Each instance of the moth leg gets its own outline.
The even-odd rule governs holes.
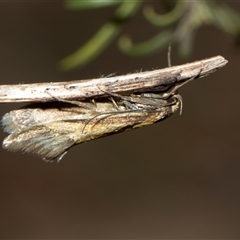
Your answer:
[[[178,89],[187,83],[195,79],[196,77],[196,76],[193,77],[181,83],[175,85],[171,88],[169,92],[163,93],[162,97],[166,99],[167,98],[171,96],[172,95],[177,92]],[[198,73],[197,77],[198,75],[199,75]]]
[[[198,73],[199,74],[197,74],[191,78],[181,83],[174,85],[173,87],[168,94],[168,97],[173,94],[177,92],[178,89],[187,83],[195,79],[199,78],[200,75],[203,69],[200,69]]]
[[[125,96],[115,93],[110,92],[102,89],[97,85],[97,86],[99,89],[100,90],[105,93],[111,96],[119,98],[123,100],[126,100],[127,99],[131,101],[132,98],[127,96]]]
[[[110,99],[113,104],[117,110],[121,110],[119,106],[116,102],[113,97],[110,97]]]
[[[133,106],[135,105],[130,103],[130,102],[134,102],[133,98],[129,96],[123,96],[119,94],[114,93],[104,90],[100,89],[98,85],[98,87],[99,89],[105,93],[111,96],[113,96],[110,99],[115,107],[118,109],[116,110],[122,111],[118,105],[113,97],[117,97],[117,98],[121,99],[123,104],[131,110],[137,110],[137,108]]]
[[[96,103],[95,99],[91,99],[92,104],[96,107]]]
[[[170,87],[170,90],[163,93],[153,94],[155,93],[146,93],[140,94],[143,96],[147,98],[151,98],[166,99],[173,95],[173,94],[177,92],[178,89],[187,83],[197,78],[199,75],[201,71],[197,75],[187,80],[180,83],[175,84],[171,89]]]
[[[128,109],[133,110],[139,110],[137,106],[136,108],[136,104],[132,104],[131,102],[127,100],[123,100],[123,103]]]
[[[122,103],[127,109],[135,111],[133,110],[139,110],[139,109],[136,104],[150,105],[152,105],[147,103],[136,101],[140,99],[141,98],[137,98],[136,100],[136,96],[131,97],[127,96],[122,96],[118,94],[113,94],[122,100]],[[113,98],[112,97],[110,98],[116,108],[120,111],[122,111]]]
[[[167,96],[163,95],[167,93],[160,94],[162,93],[155,94],[151,93],[144,93],[140,95],[136,95],[132,94],[131,96],[123,96],[119,94],[113,93],[103,90],[99,89],[102,91],[110,95],[111,96],[117,97],[121,99],[123,104],[130,110],[139,110],[139,108],[137,104],[146,105],[150,106],[146,109],[150,110],[151,105],[153,110],[154,109],[155,109],[157,105],[154,103],[147,101],[147,99],[153,99],[151,100],[158,99],[162,99],[164,100],[168,98],[173,95],[176,91],[171,89],[169,94]],[[163,107],[164,106],[169,106],[173,104],[171,103],[164,103]],[[178,89],[180,87],[179,85]],[[144,100],[145,97],[145,102]],[[189,80],[190,82],[190,79]]]
[[[80,107],[95,111],[95,106],[93,106],[87,103],[83,103],[78,101],[70,100],[68,100],[62,99],[53,95],[49,92],[47,91],[49,89],[46,89],[46,90],[45,92],[58,101],[61,102],[67,103],[79,106]]]
[[[145,96],[139,95],[123,96],[119,94],[113,93],[103,90],[99,89],[102,91],[110,95],[121,99],[124,106],[130,110],[131,110],[135,111],[140,110],[137,104],[146,105],[152,106],[151,105],[153,104],[146,101],[142,101],[144,100],[142,98]],[[154,104],[153,109],[157,108],[156,107]]]

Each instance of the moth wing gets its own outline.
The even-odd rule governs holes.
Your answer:
[[[35,126],[47,124],[53,122],[64,120],[69,120],[74,119],[84,118],[86,114],[82,114],[90,111],[84,109],[84,112],[81,108],[70,105],[72,104],[55,103],[51,105],[50,103],[40,103],[36,104],[30,104],[30,105],[18,110],[14,110],[7,113],[3,116],[1,121],[4,131],[8,133],[13,133],[20,132]]]
[[[59,133],[55,131],[48,127],[48,124],[43,126],[39,126],[33,127],[21,132],[13,133],[6,137],[3,142],[3,148],[12,151],[20,151],[24,153],[32,153],[40,156],[44,160],[48,161],[59,160],[65,155],[68,149],[74,145],[74,140],[70,138],[68,133]]]
[[[65,154],[67,150],[75,144],[75,137],[77,133],[77,127],[73,129],[69,123],[69,121],[76,122],[81,122],[89,118],[92,113],[86,110],[82,111],[81,108],[69,105],[58,104],[60,108],[50,107],[49,108],[47,103],[44,109],[44,104],[40,104],[41,107],[37,108],[27,108],[12,111],[4,115],[1,122],[5,132],[11,134],[5,138],[3,142],[3,148],[12,151],[18,151],[36,154],[46,160],[52,160],[56,159],[60,160]]]

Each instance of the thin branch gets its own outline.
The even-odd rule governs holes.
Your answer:
[[[167,86],[172,86],[192,78],[201,78],[209,75],[227,64],[227,60],[221,56],[216,56],[214,57],[182,65],[156,70],[136,73],[113,77],[84,80],[78,80],[65,82],[45,83],[24,84],[10,85],[0,85],[0,102],[37,102],[56,101],[56,98],[68,100],[85,100],[91,98],[96,98],[106,96],[108,92],[115,93],[122,93],[127,94],[135,92],[150,92],[154,90],[161,89]]]

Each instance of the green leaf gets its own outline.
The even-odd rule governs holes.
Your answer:
[[[146,55],[150,53],[158,51],[162,49],[168,45],[171,41],[172,37],[172,31],[168,30],[164,30],[155,36],[151,39],[147,41],[141,43],[135,44],[133,44],[130,38],[126,36],[122,36],[119,40],[119,46],[122,51],[129,55],[133,56],[137,56]]]
[[[124,0],[120,6],[115,10],[114,18],[101,27],[98,31],[89,41],[76,51],[59,62],[58,66],[59,64],[60,69],[66,71],[74,68],[79,66],[83,66],[98,56],[112,41],[119,33],[126,20],[130,19],[138,9],[141,5],[141,1],[132,1]]]
[[[213,8],[214,7],[209,8],[211,9],[212,17],[216,26],[217,26],[221,29],[229,34],[236,35],[239,33],[240,29],[240,14],[236,11],[225,4],[217,5],[215,3],[215,7]]]
[[[155,12],[153,7],[149,5],[145,6],[143,10],[143,13],[146,19],[152,24],[159,26],[166,26],[174,23],[179,20],[182,15],[183,15],[185,10],[186,10],[186,2],[182,1],[177,1],[176,5],[175,6],[170,12],[163,14],[160,15]]]
[[[117,25],[110,23],[106,23],[90,40],[79,49],[77,51],[60,61],[59,65],[60,69],[66,71],[74,68],[81,65],[82,66],[86,64],[96,57],[97,55],[105,49],[112,40],[118,33],[120,29]]]

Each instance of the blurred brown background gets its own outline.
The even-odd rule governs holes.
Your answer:
[[[140,129],[97,140],[72,148],[60,163],[48,164],[34,156],[0,150],[0,238],[7,238],[122,238],[240,238],[240,159],[239,132],[240,112],[239,95],[240,83],[239,76],[240,50],[234,46],[233,39],[210,26],[205,26],[197,32],[193,55],[187,59],[180,59],[173,47],[172,54],[172,64],[176,65],[218,55],[224,56],[229,62],[227,66],[208,77],[186,85],[179,91],[185,100],[182,117],[177,113],[166,121]],[[98,58],[84,68],[65,73],[56,70],[56,62],[78,48],[89,39],[102,24],[111,16],[112,8],[79,12],[65,11],[61,2],[0,2],[0,84],[48,82],[93,78],[112,73],[123,74],[142,69],[162,68],[167,66],[167,51],[140,58],[131,58],[124,55],[117,49],[115,42]],[[139,13],[127,26],[124,31],[132,36],[135,41],[143,40],[156,33],[156,29],[148,25]],[[1,116],[9,111],[23,106],[23,104],[1,104],[0,112]],[[230,4],[240,9],[238,1]],[[1,131],[1,141],[7,136]]]

